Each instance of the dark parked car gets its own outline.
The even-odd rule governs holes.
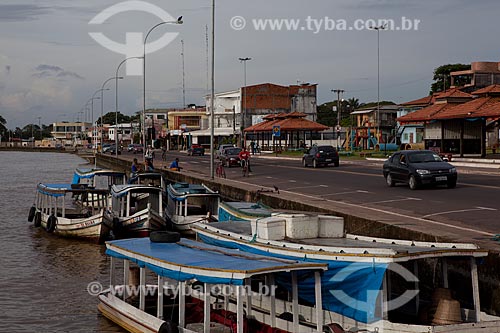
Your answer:
[[[332,146],[314,146],[309,149],[309,151],[304,154],[302,159],[302,163],[304,167],[311,165],[315,168],[319,166],[326,166],[330,164],[334,164],[334,166],[339,167],[339,156],[337,150]]]
[[[112,145],[107,148],[106,150],[106,147],[104,153],[108,153],[112,155],[116,155],[116,147],[113,143]],[[122,154],[121,153],[121,147],[118,147],[118,155]]]
[[[455,167],[447,162],[443,161],[439,155],[431,151],[425,150],[412,150],[408,151],[395,152],[384,164],[383,169],[383,174],[386,180],[387,185],[391,187],[398,183],[407,183],[412,191],[423,185],[431,184],[434,185],[447,185],[448,188],[455,188],[457,181],[457,172]]]
[[[231,148],[227,148],[222,151],[219,157],[223,165],[227,167],[238,166],[240,166],[240,162],[239,153],[243,150],[240,148],[233,147]]]
[[[205,150],[201,145],[193,144],[188,150],[187,152],[189,156],[199,155],[200,156],[204,156],[205,152]]]
[[[143,146],[140,144],[129,144],[127,149],[129,152],[133,152],[134,154],[138,153],[142,153],[143,151]]]

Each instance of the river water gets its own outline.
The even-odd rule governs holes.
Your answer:
[[[60,153],[0,152],[1,169],[0,174],[0,332],[12,333],[25,332],[124,332],[101,315],[97,309],[98,299],[87,292],[87,285],[93,281],[98,281],[104,285],[109,281],[109,260],[104,254],[104,245],[91,244],[73,239],[65,239],[49,234],[40,228],[36,228],[26,220],[34,198],[37,182],[58,183],[70,183],[74,169],[87,163],[75,155]]]

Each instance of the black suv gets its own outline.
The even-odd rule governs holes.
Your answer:
[[[315,168],[319,166],[327,166],[330,164],[334,164],[335,168],[339,166],[339,156],[337,151],[335,147],[328,145],[323,146],[314,146],[310,148],[308,152],[304,154],[302,159],[302,163],[304,167],[311,165]]]

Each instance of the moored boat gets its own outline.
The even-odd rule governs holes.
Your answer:
[[[148,236],[151,231],[166,229],[166,223],[163,214],[163,199],[162,188],[158,186],[135,184],[128,184],[126,185],[114,185],[111,189],[111,205],[104,215],[107,223],[111,226],[116,237],[120,238],[133,237],[143,237]]]
[[[217,214],[220,201],[220,194],[210,189],[204,185],[191,184],[185,183],[176,183],[167,185],[167,206],[165,211],[165,215],[167,222],[167,227],[180,232],[186,233],[190,233],[190,228],[192,224],[203,221],[208,222],[217,220],[213,217]]]
[[[488,251],[482,250],[473,244],[406,241],[345,234],[342,218],[332,216],[310,216],[303,214],[277,214],[252,223],[230,222],[192,225],[192,229],[200,240],[208,244],[225,247],[251,253],[261,254],[290,259],[300,259],[306,262],[322,262],[328,264],[328,270],[322,276],[323,318],[329,318],[323,324],[331,328],[328,332],[358,331],[387,333],[406,332],[418,333],[439,332],[496,332],[500,326],[500,318],[481,311],[479,294],[478,261],[488,255]],[[299,309],[302,316],[310,317],[313,310],[309,305],[312,278],[300,281],[299,298],[304,301]],[[465,288],[462,284],[454,285],[448,276],[464,269],[470,272],[471,287]],[[260,303],[265,307],[269,306],[268,300],[261,298]],[[289,302],[283,302],[283,308],[290,306]]]
[[[107,243],[106,254],[111,257],[110,288],[100,293],[98,309],[106,317],[131,332],[177,332],[194,333],[199,332],[238,333],[249,332],[248,328],[257,333],[271,332],[322,332],[322,326],[316,323],[322,322],[322,311],[317,311],[313,321],[306,321],[298,315],[298,276],[311,275],[315,277],[315,289],[318,296],[321,288],[320,274],[327,268],[324,263],[305,263],[298,260],[286,260],[254,254],[242,254],[238,251],[213,246],[185,239],[173,239],[164,243],[153,242],[147,238],[112,241]],[[253,295],[252,282],[265,286],[272,303],[276,301],[276,281],[278,275],[285,276],[292,287],[290,295],[293,300],[289,320],[285,319],[272,308],[268,311],[258,310],[258,304],[253,305]],[[123,285],[117,284],[117,262],[123,260]],[[158,282],[147,284],[148,273],[155,273]],[[317,308],[321,309],[320,303],[315,303]]]
[[[129,184],[140,184],[144,185],[157,186],[161,188],[165,192],[166,190],[167,182],[164,178],[162,174],[159,172],[138,172],[140,173],[135,173],[128,181]]]
[[[98,242],[105,240],[109,233],[109,229],[103,222],[103,215],[107,202],[108,192],[104,190],[86,188],[82,189],[75,189],[69,184],[44,184],[40,183],[37,187],[37,192],[34,207],[33,221],[36,227],[42,226],[47,232],[66,237],[76,237]],[[73,196],[78,196],[83,205],[74,205]],[[88,200],[93,201],[90,205]]]
[[[82,189],[89,188],[107,190],[108,192],[108,200],[110,197],[109,192],[111,188],[114,185],[126,184],[126,173],[107,169],[95,168],[77,168],[73,175],[71,186],[76,189]],[[94,205],[94,200],[90,197],[86,198],[86,202],[84,204],[79,195],[75,194],[74,198],[75,204],[84,205]],[[99,205],[96,200],[96,205]]]
[[[272,213],[271,208],[268,207],[260,203],[244,202],[228,202],[224,201],[220,202],[218,212],[218,222],[229,222],[234,221],[249,222],[266,217],[270,217]]]

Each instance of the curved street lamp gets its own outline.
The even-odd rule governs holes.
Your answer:
[[[379,143],[382,136],[381,137],[380,128],[380,32],[381,30],[385,30],[387,28],[387,24],[383,24],[385,25],[374,26],[376,27],[370,26],[369,29],[377,31],[377,128],[377,133],[378,137],[377,139],[377,143]]]
[[[143,58],[143,110],[142,114],[143,118],[143,141],[144,151],[145,153],[147,148],[146,141],[145,125],[146,123],[145,119],[146,105],[146,47],[147,39],[151,32],[158,27],[165,24],[183,24],[182,17],[181,15],[176,21],[167,21],[161,22],[150,28],[145,37],[143,47],[144,47]]]
[[[102,147],[104,142],[103,139],[103,130],[104,132],[103,123],[103,113],[104,101],[103,103],[104,97],[104,90],[110,90],[108,89],[104,89],[106,84],[110,81],[112,80],[119,79],[123,79],[123,77],[115,77],[117,76],[109,78],[102,84],[101,91],[101,111],[100,124],[101,128],[100,132],[101,150],[101,154],[102,152]]]
[[[115,152],[115,156],[118,157],[118,79],[121,78],[118,75],[120,67],[127,61],[133,59],[143,59],[143,57],[129,57],[121,61],[117,67],[115,77],[114,76],[115,82],[115,148],[116,146]]]

